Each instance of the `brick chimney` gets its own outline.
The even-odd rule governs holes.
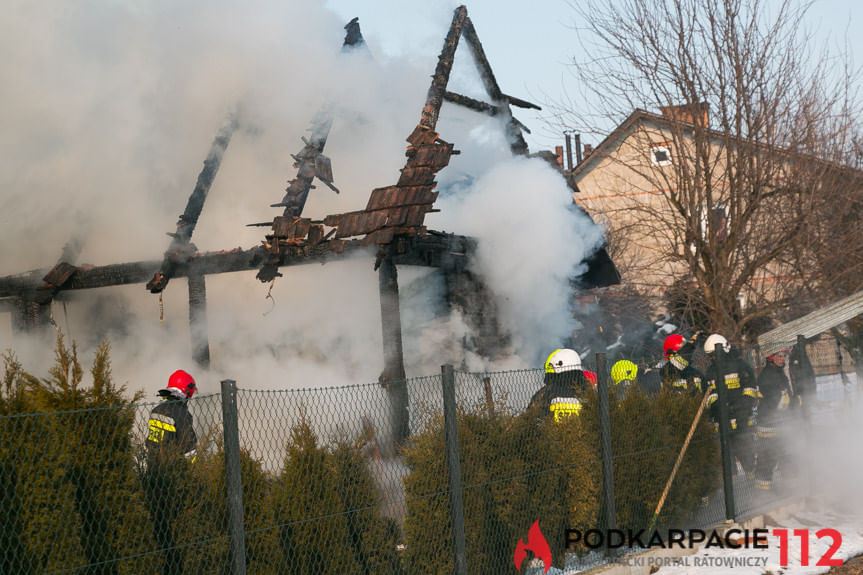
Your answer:
[[[665,106],[659,107],[663,117],[673,120],[700,126],[705,127],[709,126],[709,105],[705,102],[689,104],[674,106]]]
[[[562,170],[563,167],[563,146],[555,146],[555,156],[557,164]]]
[[[583,146],[583,150],[584,158],[586,158],[591,154],[593,149],[591,144],[584,144]]]

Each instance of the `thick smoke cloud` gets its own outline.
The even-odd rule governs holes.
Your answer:
[[[0,21],[3,83],[0,87],[0,152],[0,276],[55,265],[66,242],[80,240],[82,248],[75,263],[97,265],[160,258],[195,182],[210,143],[227,114],[234,110],[240,119],[192,240],[201,251],[253,247],[267,230],[245,224],[271,220],[294,170],[289,153],[296,153],[313,117],[325,106],[335,118],[325,152],[332,160],[339,196],[320,184],[311,194],[304,214],[313,217],[363,208],[372,188],[394,183],[404,162],[405,138],[416,125],[451,14],[449,6],[440,8],[438,39],[407,59],[375,52],[376,39],[367,37],[369,52],[341,53],[344,20],[316,3],[223,1],[70,4],[62,2],[13,2]],[[511,159],[500,121],[445,106],[437,130],[463,152],[440,175],[440,213],[428,218],[428,227],[478,237],[481,247],[476,267],[501,298],[503,318],[513,337],[512,357],[495,366],[536,366],[544,350],[557,346],[574,329],[567,306],[567,280],[599,237],[599,230],[567,209],[571,199],[561,177],[540,160]],[[247,272],[206,278],[212,373],[203,378],[203,392],[216,392],[220,377],[235,378],[241,387],[266,389],[374,382],[382,369],[381,328],[377,281],[371,255],[350,261],[286,269],[270,290]],[[174,279],[164,294],[162,316],[157,298],[139,285],[64,294],[51,309],[57,325],[77,342],[86,365],[93,346],[104,336],[112,341],[115,378],[152,396],[173,369],[191,370],[186,280]],[[469,328],[461,316],[441,313],[442,285],[425,270],[401,269],[408,376],[434,373],[444,361],[488,368],[481,358],[466,358],[460,344]],[[0,317],[0,348],[14,348],[30,370],[50,360],[50,347],[12,336],[7,313]],[[464,47],[459,50],[452,88],[475,96],[479,86]]]

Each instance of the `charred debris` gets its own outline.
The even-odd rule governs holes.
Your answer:
[[[296,172],[280,202],[270,205],[283,211],[271,221],[248,225],[269,228],[261,245],[250,248],[201,253],[190,240],[232,135],[241,122],[236,114],[230,114],[216,134],[194,188],[161,260],[129,262],[102,266],[74,265],[75,241],[70,243],[53,269],[0,277],[0,311],[12,312],[12,329],[17,333],[36,330],[52,324],[51,303],[60,292],[141,283],[153,294],[160,294],[174,277],[188,277],[194,360],[204,368],[210,363],[206,327],[206,275],[255,270],[260,282],[272,282],[289,266],[335,261],[357,250],[376,249],[375,269],[379,271],[385,366],[380,379],[391,390],[395,438],[407,436],[407,389],[399,383],[405,379],[398,298],[398,264],[438,267],[445,275],[450,305],[461,307],[478,332],[476,351],[492,358],[503,340],[486,286],[467,267],[476,243],[472,238],[428,230],[423,223],[426,214],[434,211],[436,175],[458,151],[435,131],[443,101],[505,119],[513,154],[528,155],[528,147],[521,133],[528,130],[512,114],[511,106],[539,109],[536,105],[502,93],[465,7],[456,8],[421,113],[420,121],[407,138],[406,161],[397,183],[372,190],[365,210],[328,215],[319,221],[303,216],[304,206],[316,180],[337,194],[331,161],[324,152],[333,119],[325,105],[313,120],[309,137],[302,139],[303,147],[293,156]],[[466,41],[490,101],[484,102],[446,90],[456,51],[461,40]],[[589,268],[582,280],[585,288],[616,283],[617,273],[602,249],[588,261]],[[356,17],[347,26],[343,50],[366,49]]]

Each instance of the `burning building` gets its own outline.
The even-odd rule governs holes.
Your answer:
[[[520,305],[506,318],[495,295],[527,295],[543,301],[529,280],[542,282],[546,276],[568,289],[573,275],[580,277],[584,288],[617,282],[617,273],[601,246],[601,234],[583,212],[567,226],[590,228],[582,244],[573,250],[576,259],[555,269],[534,271],[530,265],[543,248],[536,235],[515,220],[485,222],[505,242],[485,241],[481,235],[449,233],[428,228],[425,217],[447,209],[445,204],[474,214],[484,207],[465,208],[464,199],[454,193],[450,202],[439,202],[438,176],[459,152],[455,144],[437,130],[442,107],[447,104],[494,120],[503,130],[510,154],[539,179],[529,183],[539,189],[567,186],[556,165],[543,160],[544,154],[531,156],[522,133],[526,128],[514,117],[512,108],[538,108],[533,104],[502,92],[465,6],[455,11],[415,127],[408,133],[403,167],[395,183],[372,189],[364,208],[311,218],[305,208],[318,183],[329,189],[314,192],[339,194],[334,166],[340,160],[325,153],[337,115],[333,105],[325,102],[313,118],[310,133],[292,159],[296,171],[281,199],[269,206],[281,210],[272,220],[247,225],[265,230],[259,245],[201,252],[192,241],[206,201],[236,131],[250,127],[241,110],[232,109],[220,127],[162,258],[103,265],[78,265],[73,241],[52,268],[0,276],[0,309],[11,314],[11,327],[16,334],[37,332],[56,323],[51,307],[67,292],[142,283],[149,292],[160,298],[172,279],[187,279],[191,351],[195,363],[206,368],[211,362],[207,304],[207,277],[234,272],[253,273],[269,290],[295,266],[338,262],[365,253],[378,276],[384,367],[378,379],[389,387],[399,436],[406,434],[407,393],[400,383],[406,377],[399,289],[399,266],[431,267],[440,271],[446,304],[461,313],[471,330],[471,347],[477,355],[492,358],[512,348],[512,317],[532,312],[538,325],[546,324],[545,316],[568,316],[566,309],[526,310]],[[489,101],[481,100],[449,90],[450,77],[458,46],[467,48]],[[352,51],[364,43],[357,19],[347,24],[343,50]],[[543,237],[553,244],[568,244],[573,230],[553,229]],[[498,273],[486,274],[488,258],[508,262]],[[506,174],[485,182],[492,189],[505,187]],[[535,190],[516,189],[510,201],[520,203],[518,194],[536,194]],[[560,339],[552,329],[549,340]],[[550,341],[543,347],[556,346],[559,341]],[[574,210],[567,191],[565,202]]]

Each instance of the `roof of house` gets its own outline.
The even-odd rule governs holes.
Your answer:
[[[669,128],[675,125],[685,127],[694,128],[695,124],[690,121],[683,120],[685,113],[678,119],[673,116],[675,109],[684,109],[688,106],[663,108],[663,114],[658,114],[637,108],[595,148],[569,173],[576,182],[579,177],[588,173],[604,158],[619,147],[621,143],[633,133],[638,126],[646,122],[653,123],[658,128]],[[794,157],[806,157],[819,163],[847,171],[858,177],[863,174],[860,170],[810,155],[797,152]],[[708,128],[705,132],[712,137],[726,140],[732,135],[717,130]],[[748,142],[754,147],[771,149],[779,151],[780,149],[765,143],[755,142]],[[793,154],[787,150],[783,150],[787,153]]]
[[[576,178],[582,174],[587,172],[601,159],[607,156],[610,152],[618,147],[623,140],[630,135],[637,125],[646,120],[668,125],[672,122],[669,118],[640,109],[635,109],[627,118],[604,139],[583,161],[573,168],[572,173]]]

